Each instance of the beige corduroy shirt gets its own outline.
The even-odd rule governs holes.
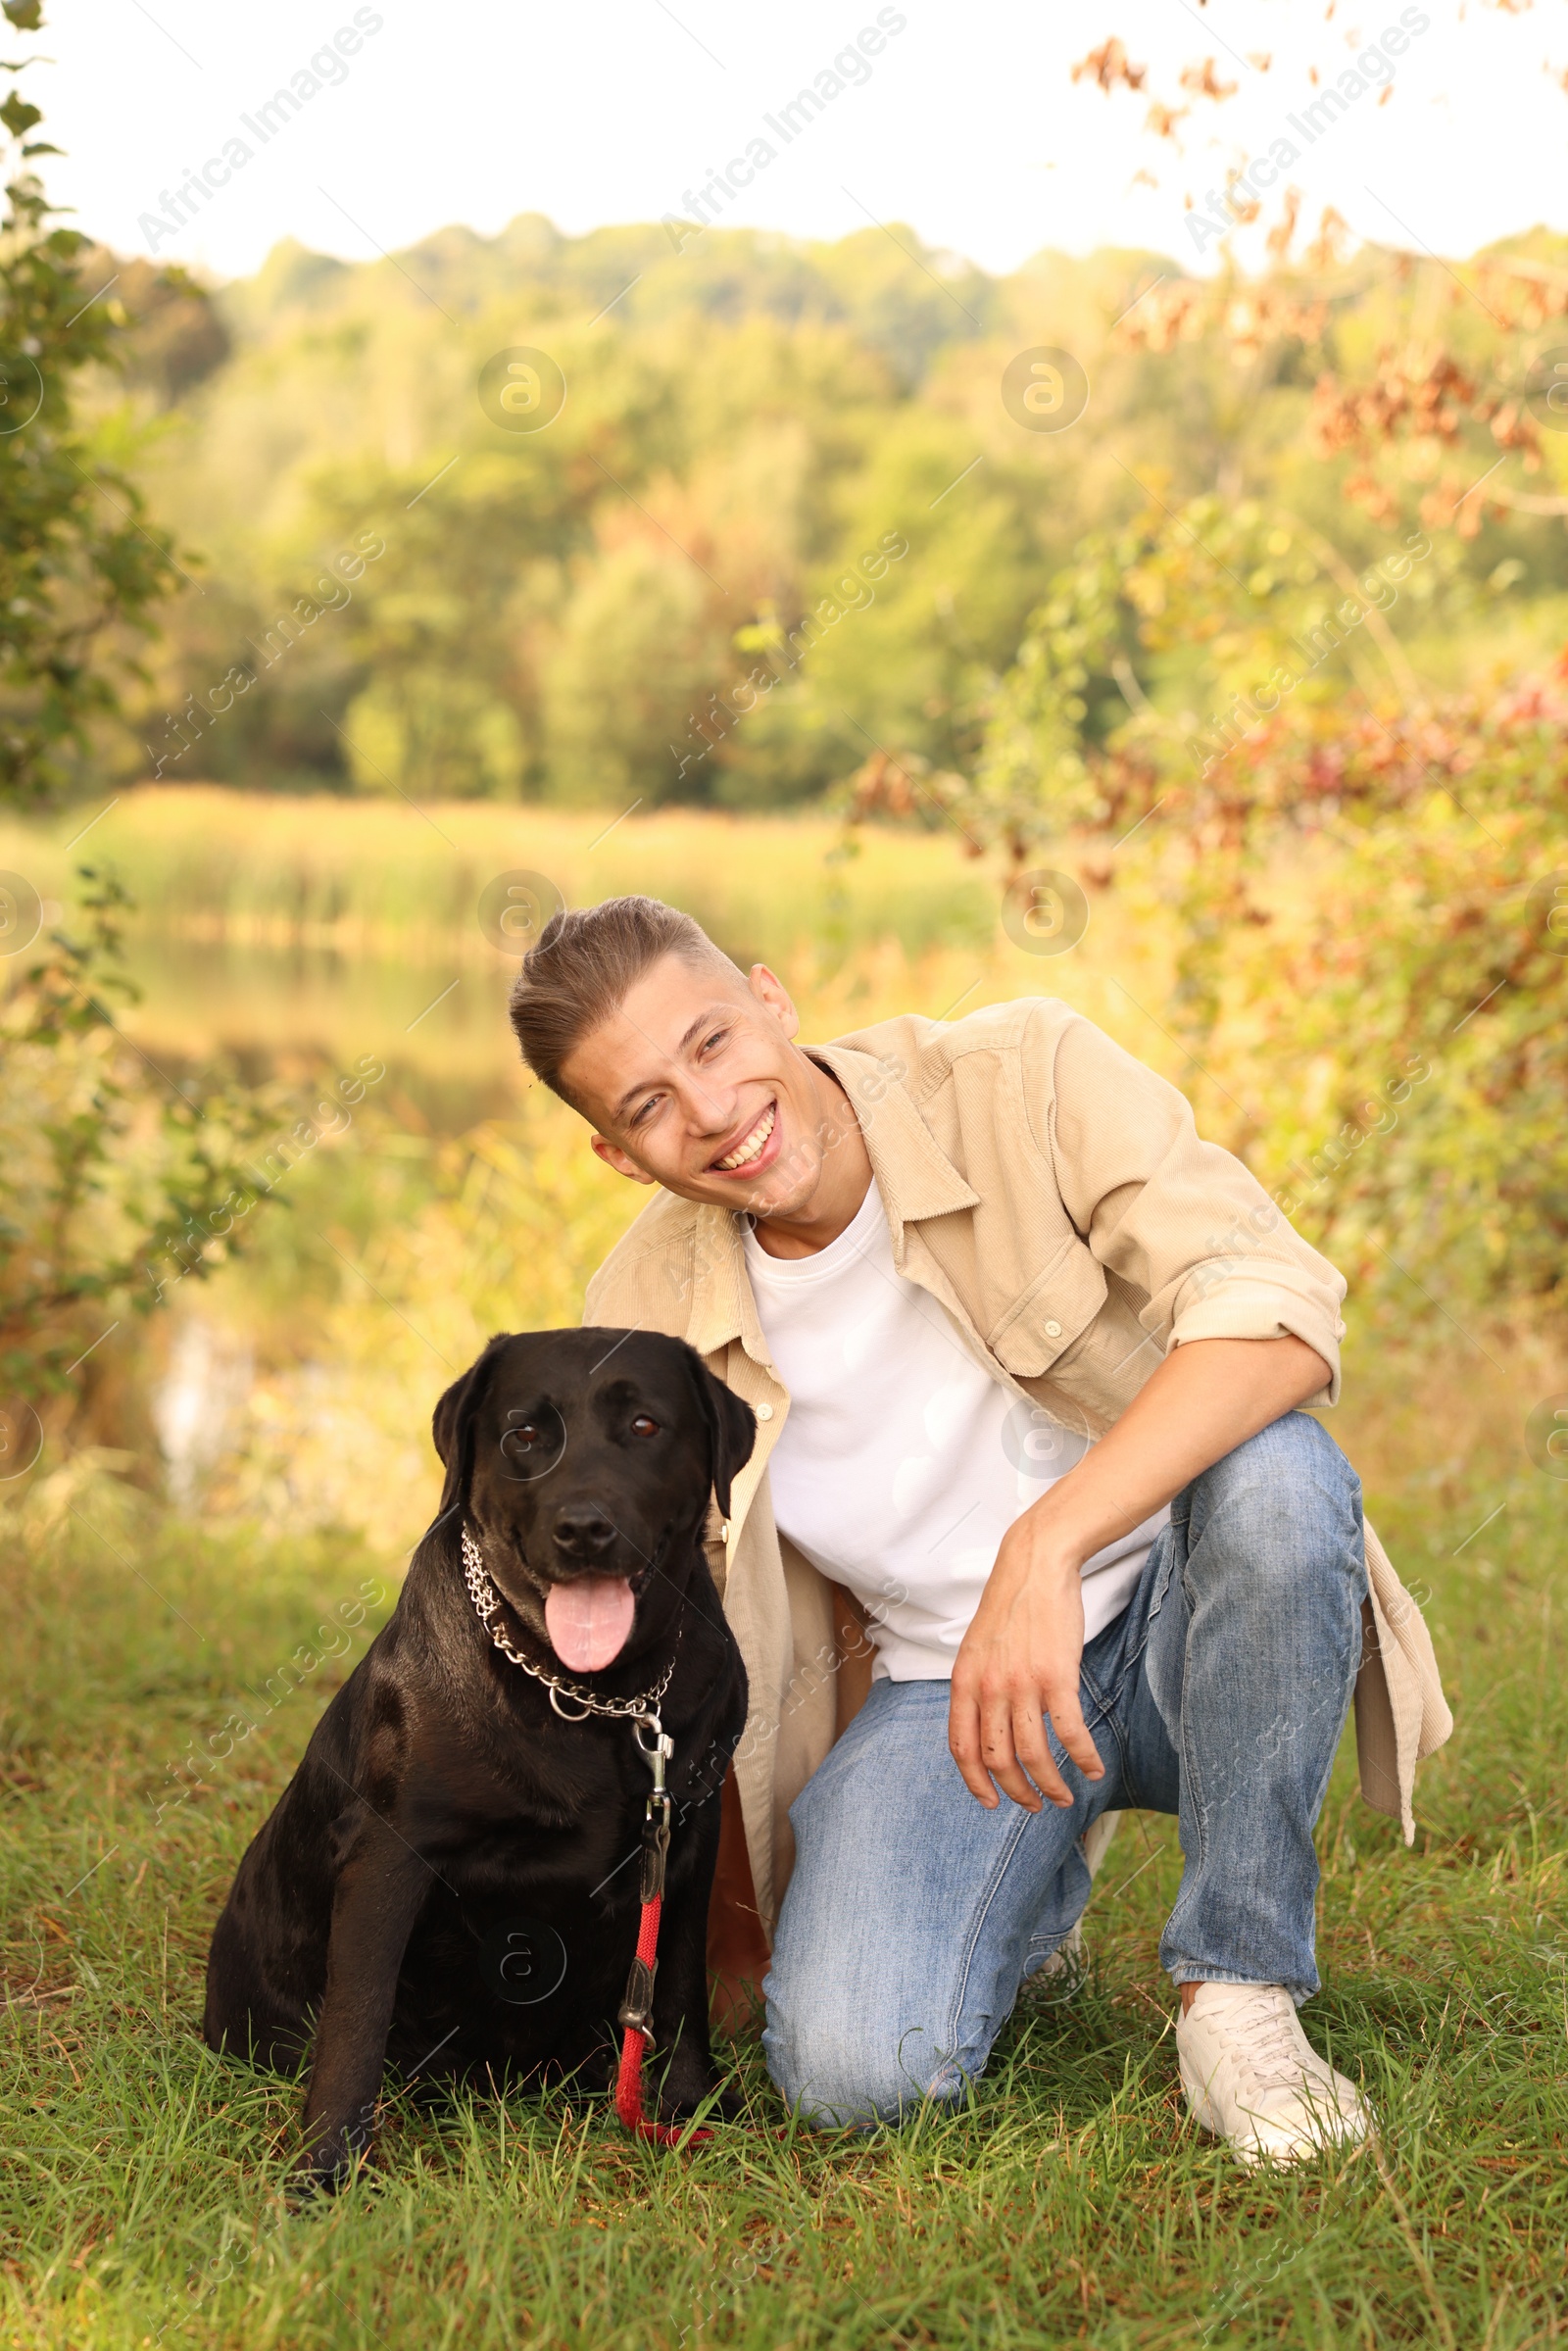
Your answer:
[[[813,1052],[857,1107],[902,1273],[939,1299],[963,1342],[993,1378],[1079,1433],[1102,1435],[1173,1346],[1200,1339],[1299,1336],[1332,1369],[1318,1404],[1337,1401],[1344,1279],[1295,1232],[1239,1159],[1200,1138],[1185,1098],[1062,1002],[1025,998],[945,1024],[917,1016],[893,1019]],[[770,1935],[794,1858],[788,1808],[833,1743],[837,1662],[832,1588],[776,1530],[766,1468],[791,1401],[770,1361],[747,1275],[739,1221],[732,1212],[661,1194],[638,1218],[588,1286],[585,1320],[683,1337],[758,1415],[758,1445],[734,1487],[727,1543],[713,1522],[710,1555],[750,1678],[751,1709],[735,1764],[758,1909]],[[1355,1705],[1362,1794],[1412,1836],[1415,1763],[1442,1743],[1451,1728],[1426,1625],[1368,1525],[1369,1611]]]

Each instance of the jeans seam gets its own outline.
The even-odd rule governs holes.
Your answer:
[[[1124,1788],[1130,1787],[1130,1776],[1127,1739],[1119,1706],[1110,1708],[1097,1718],[1093,1727],[1097,1735],[1102,1727],[1108,1727],[1111,1741],[1115,1750],[1115,1767],[1118,1784]],[[1080,1841],[1087,1829],[1093,1823],[1086,1823],[1084,1830],[1080,1832]],[[1102,1764],[1107,1760],[1102,1752]],[[1096,1788],[1103,1783],[1095,1783]]]
[[[1206,1865],[1207,1845],[1206,1807],[1203,1799],[1201,1778],[1191,1742],[1191,1711],[1184,1699],[1190,1673],[1190,1658],[1185,1651],[1190,1645],[1196,1605],[1189,1579],[1190,1549],[1184,1554],[1181,1570],[1182,1596],[1188,1611],[1183,1668],[1184,1701],[1181,1712],[1181,1783],[1178,1815],[1179,1835],[1183,1804],[1191,1794],[1191,1810],[1198,1852],[1183,1873],[1185,1882],[1190,1870],[1194,1879],[1200,1878]],[[1171,1935],[1182,1912],[1186,1888],[1184,1883],[1167,1917],[1162,1942]]]
[[[1120,1709],[1129,1681],[1136,1671],[1148,1646],[1149,1629],[1147,1619],[1136,1649],[1123,1653],[1114,1688],[1109,1696],[1102,1701],[1104,1713],[1113,1713]]]
[[[1098,1740],[1098,1733],[1107,1724],[1115,1746],[1118,1776],[1124,1783],[1127,1779],[1127,1746],[1120,1715],[1120,1701],[1127,1678],[1126,1670],[1118,1674],[1114,1694],[1108,1698],[1103,1695],[1099,1685],[1086,1669],[1080,1668],[1080,1706],[1086,1730]],[[1093,1694],[1094,1709],[1082,1705],[1085,1690]]]
[[[1088,1670],[1080,1667],[1080,1701],[1086,1727],[1091,1729],[1114,1710],[1125,1677],[1118,1674],[1115,1691],[1108,1697]],[[1086,1690],[1093,1698],[1093,1708],[1082,1708],[1082,1699]]]
[[[1359,1668],[1359,1659],[1355,1667],[1349,1664],[1350,1655],[1361,1648],[1360,1597],[1354,1592],[1353,1584],[1347,1593],[1349,1615],[1346,1651],[1345,1697],[1334,1741],[1328,1750],[1325,1767],[1310,1806],[1314,1819],[1320,1817],[1341,1739],[1353,1702],[1354,1684]]]
[[[1119,1668],[1113,1691],[1105,1702],[1106,1712],[1119,1709],[1129,1679],[1138,1667],[1150,1643],[1153,1622],[1168,1597],[1176,1566],[1173,1559],[1159,1589],[1152,1593],[1150,1604],[1143,1612],[1135,1645],[1122,1647],[1119,1658]],[[1153,1539],[1156,1546],[1167,1529]]]
[[[1106,1717],[1115,1748],[1115,1763],[1117,1786],[1128,1800],[1114,1809],[1149,1809],[1136,1801],[1126,1728],[1119,1710]],[[1082,1835],[1087,1834],[1089,1823]]]
[[[1020,1809],[1019,1818],[994,1870],[981,1901],[976,1908],[964,1948],[949,2013],[946,2051],[938,2050],[942,2064],[956,2063],[967,2074],[957,2053],[961,2040],[960,2021],[975,1952],[988,1916],[1032,1816]]]

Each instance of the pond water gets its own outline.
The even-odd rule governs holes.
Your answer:
[[[455,952],[448,965],[301,947],[272,948],[163,938],[143,928],[128,943],[128,965],[143,998],[122,1015],[122,1025],[139,1046],[175,1075],[229,1058],[254,1080],[270,1075],[300,1082],[351,1068],[367,1054],[385,1062],[390,1083],[436,1132],[461,1133],[480,1119],[513,1112],[529,1086],[507,1018],[507,1000],[517,966],[497,955],[487,962]]]

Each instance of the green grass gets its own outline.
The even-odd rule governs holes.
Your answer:
[[[1556,1632],[1567,1489],[1526,1469],[1390,1482],[1378,1520],[1413,1581],[1426,1577],[1460,1728],[1423,1776],[1416,1849],[1357,1800],[1348,1745],[1321,1827],[1323,1993],[1306,2012],[1310,2032],[1368,2091],[1383,2123],[1377,2146],[1290,2175],[1246,2175],[1191,2130],[1180,2099],[1155,1937],[1176,1884],[1174,1824],[1154,1818],[1123,1824],[1087,1921],[1092,1971],[1074,1995],[1034,2003],[1013,2020],[972,2111],[868,2140],[790,2133],[751,2037],[732,2048],[751,2118],[704,2150],[669,2158],[627,2142],[599,2102],[566,2094],[386,2106],[377,2168],[331,2207],[291,2213],[281,2188],[298,2131],[298,2088],[207,2054],[197,2035],[206,1940],[237,1855],[290,1771],[321,1703],[368,1639],[310,1674],[182,1804],[171,1770],[381,1567],[345,1536],[271,1549],[240,1534],[202,1536],[101,1480],[31,1566],[13,1545],[6,1577],[6,1978],[3,2344],[27,2347],[580,2345],[598,2351],[673,2351],[676,2345],[1267,2345],[1423,2344],[1502,2351],[1568,2338],[1565,2155],[1568,1987],[1563,1750],[1568,1722]],[[1450,1554],[1499,1501],[1508,1505],[1483,1537]]]

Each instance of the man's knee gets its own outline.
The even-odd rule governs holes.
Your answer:
[[[770,2074],[792,2111],[811,2128],[864,2128],[905,2123],[929,2104],[956,2106],[966,2094],[967,2076],[955,2057],[942,2049],[931,2030],[851,2012],[836,2002],[825,1984],[802,1999],[778,1995],[770,1979],[763,2043]]]
[[[1365,1571],[1360,1484],[1351,1465],[1327,1432],[1310,1416],[1293,1410],[1233,1449],[1199,1478],[1190,1493],[1189,1553],[1205,1539],[1244,1567],[1254,1590],[1274,1575],[1294,1586],[1315,1571],[1364,1592]]]

